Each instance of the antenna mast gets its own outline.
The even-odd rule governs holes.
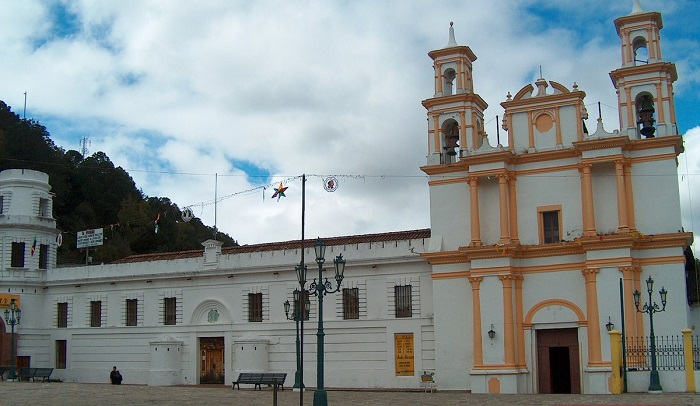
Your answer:
[[[25,91],[24,94],[24,105],[23,116],[23,120],[26,120],[26,113],[27,95],[27,91]]]
[[[82,138],[80,142],[81,146],[81,153],[84,160],[89,151],[87,146],[91,145],[91,141],[89,140],[89,136],[86,136]]]

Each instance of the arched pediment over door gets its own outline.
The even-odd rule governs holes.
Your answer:
[[[232,319],[231,312],[220,302],[216,300],[205,300],[196,307],[192,314],[191,325],[229,324],[232,323]]]

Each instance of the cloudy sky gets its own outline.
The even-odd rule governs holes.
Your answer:
[[[214,200],[217,196],[217,227],[244,244],[301,238],[301,174],[306,174],[306,238],[429,228],[428,180],[418,168],[426,163],[427,141],[426,113],[420,101],[433,96],[433,67],[427,52],[447,45],[449,23],[453,20],[457,43],[470,46],[479,59],[474,64],[475,91],[489,103],[485,121],[491,144],[496,145],[496,115],[502,116],[501,101],[538,77],[541,65],[544,77],[571,87],[575,81],[587,94],[588,128],[594,130],[600,101],[606,130],[618,129],[615,92],[608,73],[620,66],[619,40],[612,20],[632,11],[632,0],[446,0],[244,1],[224,0],[178,1],[134,0],[106,1],[73,0],[69,1],[0,0],[0,98],[21,116],[25,114],[46,126],[57,146],[80,151],[82,138],[89,137],[89,153],[104,151],[116,165],[125,168],[147,196],[168,197],[181,208],[188,207],[207,224],[214,225]],[[700,227],[699,159],[700,155],[700,31],[696,19],[700,12],[700,2],[693,0],[642,0],[644,9],[663,12],[662,48],[664,60],[676,62],[680,78],[675,84],[678,126],[685,135],[686,151],[679,163],[685,229]],[[340,187],[332,193],[323,190],[323,179],[332,174]],[[288,188],[279,200],[271,197],[281,181]]]

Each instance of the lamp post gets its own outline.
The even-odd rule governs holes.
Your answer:
[[[306,265],[300,264],[295,267],[297,278],[301,289],[297,289],[293,290],[294,308],[292,318],[289,317],[291,305],[288,300],[284,302],[285,317],[289,320],[294,320],[296,325],[296,362],[295,381],[293,387],[300,389],[300,406],[303,406],[303,389],[305,386],[303,382],[303,321],[308,318],[310,306],[308,295],[304,295],[307,269]]]
[[[290,319],[289,315],[291,304],[287,299],[284,303],[284,309],[287,320],[294,320],[296,328],[296,365],[295,378],[293,388],[302,388],[300,376],[301,369],[300,368],[300,337],[299,333],[300,311],[299,304],[301,295],[301,291],[298,289],[293,290],[294,305],[293,314]]]
[[[10,309],[6,309],[4,313],[5,319],[7,323],[11,326],[11,331],[10,350],[11,354],[10,365],[8,376],[8,379],[16,379],[16,359],[15,336],[15,325],[20,325],[21,315],[21,310],[18,308],[16,308],[15,300],[13,297],[10,302]]]
[[[326,243],[318,238],[314,246],[318,268],[318,282],[315,278],[310,287],[310,293],[318,297],[319,304],[318,315],[317,348],[317,387],[314,393],[313,406],[328,406],[327,393],[324,387],[324,341],[323,320],[323,297],[328,294],[338,292],[342,283],[346,261],[342,257],[342,253],[334,259],[336,287],[334,288],[327,278],[323,281],[322,271],[325,260]]]
[[[650,324],[650,336],[651,358],[651,367],[649,391],[662,391],[656,361],[656,351],[653,318],[654,313],[665,311],[665,307],[667,302],[667,292],[663,286],[659,292],[662,305],[660,309],[656,302],[652,302],[652,294],[654,281],[650,275],[646,282],[649,301],[643,305],[642,309],[640,311],[640,299],[641,293],[637,290],[633,291],[634,303],[638,312],[649,314]]]

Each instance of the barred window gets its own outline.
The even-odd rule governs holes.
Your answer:
[[[262,293],[248,293],[248,322],[263,322],[263,297]]]
[[[126,326],[137,326],[137,319],[138,299],[126,299]]]
[[[66,369],[67,359],[67,340],[56,340],[56,352],[55,369]]]
[[[359,288],[344,288],[342,297],[343,303],[343,319],[359,319]]]
[[[396,318],[408,318],[412,317],[412,285],[405,285],[403,286],[395,286],[394,288],[395,292]]]
[[[90,304],[90,327],[101,327],[101,301],[91,301]]]
[[[176,298],[174,297],[164,298],[164,325],[176,325]]]
[[[46,270],[48,267],[48,245],[46,244],[40,244],[39,247],[39,269]]]
[[[67,324],[68,314],[68,303],[66,302],[61,302],[57,304],[57,327],[62,328],[66,328],[68,323]]]
[[[25,242],[12,242],[11,261],[11,267],[24,267],[25,246]]]

